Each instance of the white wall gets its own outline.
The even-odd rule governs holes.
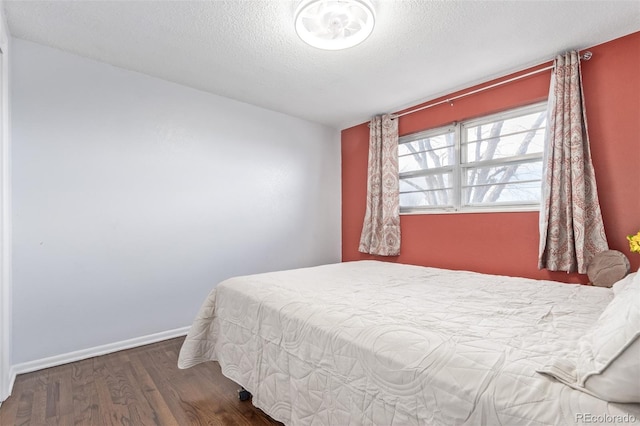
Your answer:
[[[12,46],[13,292],[13,363],[22,363],[189,325],[209,290],[218,282],[230,276],[340,261],[340,144],[337,130],[72,55],[33,43],[15,39]]]
[[[7,28],[2,1],[0,1],[0,48],[2,52],[0,56],[0,403],[10,395],[11,389],[15,376],[11,374],[11,274],[11,237],[10,192],[10,158],[9,121],[9,61],[10,39]]]

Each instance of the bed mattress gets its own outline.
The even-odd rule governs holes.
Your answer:
[[[208,296],[190,330],[180,353],[179,368],[186,368],[208,360],[219,361],[223,374],[253,393],[253,403],[275,419],[291,425],[549,425],[594,423],[623,424],[630,418],[640,422],[640,404],[613,404],[573,389],[537,372],[554,357],[575,358],[575,342],[595,321],[613,297],[611,289],[373,261],[359,261],[233,278],[220,283]]]

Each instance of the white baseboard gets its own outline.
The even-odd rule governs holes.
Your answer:
[[[0,380],[2,384],[2,389],[0,389],[0,407],[2,404],[2,402],[6,400],[11,394],[13,387],[15,381],[16,375],[12,368],[9,368],[9,371],[7,371],[7,377],[3,378],[6,380]]]
[[[3,397],[5,398],[0,398],[0,399],[5,400],[10,396],[13,389],[14,383],[16,378],[16,374],[13,368],[10,368],[9,371],[8,383],[7,390],[7,394]],[[1,405],[2,401],[0,401]]]
[[[190,327],[187,326],[175,329],[117,342],[45,358],[41,359],[13,365],[10,370],[10,385],[9,389],[12,389],[15,378],[18,374],[22,374],[69,363],[132,348],[141,346],[186,335]]]

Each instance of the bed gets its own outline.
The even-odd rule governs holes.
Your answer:
[[[640,422],[640,404],[633,402],[608,402],[586,388],[569,368],[579,365],[584,354],[584,340],[605,313],[605,309],[618,299],[631,312],[619,327],[627,327],[630,320],[634,329],[622,333],[616,327],[605,330],[619,336],[633,334],[640,326],[637,312],[640,302],[629,308],[629,300],[640,295],[629,290],[638,274],[631,274],[613,289],[373,261],[358,261],[232,278],[217,285],[202,306],[180,351],[179,368],[186,368],[209,360],[219,361],[223,374],[253,394],[252,403],[275,419],[290,425],[548,425]],[[631,393],[636,392],[634,380],[640,381],[636,371],[624,366],[626,376],[631,375]],[[637,336],[628,338],[637,347]]]

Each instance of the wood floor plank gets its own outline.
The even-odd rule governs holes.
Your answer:
[[[132,425],[129,418],[128,409],[121,404],[112,399],[107,379],[104,378],[102,374],[96,374],[95,378],[99,409],[98,416],[100,423],[109,426]]]
[[[165,403],[175,417],[179,424],[186,424],[197,425],[201,424],[196,413],[189,404],[184,404],[180,397],[181,391],[175,389],[172,382],[173,378],[166,374],[162,362],[158,361],[154,355],[154,351],[149,351],[145,356],[145,368],[158,390],[159,396]]]
[[[0,410],[0,425],[6,425],[17,424],[21,425],[26,423],[28,425],[28,417],[18,415],[20,402],[8,405],[3,403],[2,407]]]
[[[49,369],[42,371],[42,375],[37,375],[35,378],[33,392],[33,401],[30,424],[35,425],[46,425],[46,414],[47,392],[47,387],[49,376]]]
[[[74,425],[85,425],[89,424],[93,425],[99,423],[98,400],[96,385],[94,378],[94,358],[70,364],[71,372],[72,414]]]
[[[71,387],[71,375],[72,369],[70,365],[64,365],[54,369],[47,369],[48,375],[46,382],[46,398],[45,419],[47,425],[62,424],[72,424],[72,413],[73,409]]]
[[[93,358],[18,376],[12,394],[0,407],[0,426],[21,425],[65,425],[93,426],[126,425],[156,425],[165,426],[186,425],[237,426],[260,425],[281,425],[256,408],[248,401],[241,402],[237,398],[238,385],[223,376],[217,363],[204,363],[186,370],[179,370],[176,365],[183,337]]]
[[[154,424],[161,425],[170,425],[179,424],[178,420],[174,417],[169,407],[160,393],[158,389],[158,385],[152,379],[148,371],[144,366],[139,354],[132,354],[130,357],[132,369],[132,374],[134,374],[137,382],[140,384],[140,388],[153,413]]]
[[[141,424],[158,424],[158,416],[146,397],[141,379],[144,369],[139,373],[136,372],[131,356],[127,356],[126,360],[123,364],[120,374],[125,387],[126,400],[128,405],[132,420]]]
[[[14,425],[29,425],[31,422],[31,414],[33,406],[33,390],[28,390],[21,394],[19,399],[15,422]],[[5,402],[0,410],[4,410],[6,402]],[[11,418],[6,419],[9,423],[6,424],[11,424]]]

